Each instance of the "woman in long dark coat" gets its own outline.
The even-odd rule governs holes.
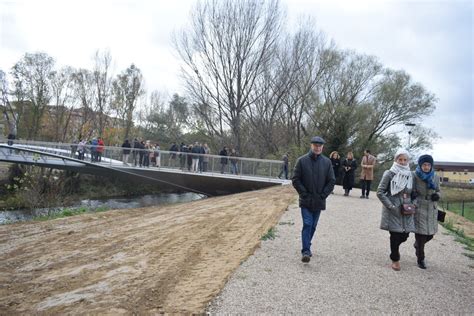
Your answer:
[[[339,172],[341,165],[340,156],[337,151],[333,151],[332,153],[331,151],[330,157],[329,157],[331,161],[334,173],[336,180],[336,184],[339,184],[339,176],[340,172]]]
[[[345,191],[344,196],[348,196],[354,185],[355,173],[356,168],[357,170],[357,164],[352,152],[348,152],[347,155],[346,159],[344,160],[342,164],[343,178],[343,187]]]
[[[417,209],[415,215],[415,228],[416,226],[415,237],[416,240],[415,245],[418,266],[422,269],[426,269],[424,248],[426,243],[431,240],[438,230],[437,214],[438,210],[437,203],[440,198],[440,194],[439,177],[435,174],[433,157],[429,155],[423,155],[419,157],[417,169],[413,174],[415,184],[414,188],[416,199]]]

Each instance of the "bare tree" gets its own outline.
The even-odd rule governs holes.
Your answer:
[[[274,133],[282,129],[279,123],[285,99],[297,79],[295,65],[291,57],[291,44],[286,41],[281,46],[274,59],[266,64],[262,73],[256,80],[255,86],[253,90],[253,101],[245,110],[245,118],[250,123],[253,136],[253,141],[261,150],[262,155],[278,152],[278,139]]]
[[[137,120],[139,125],[146,135],[154,135],[155,131],[157,131],[164,125],[164,121],[162,118],[165,112],[165,96],[157,90],[151,91],[151,93],[147,102],[142,103],[138,110]]]
[[[95,89],[94,78],[92,72],[86,69],[80,69],[71,75],[74,85],[74,96],[79,108],[76,110],[79,117],[75,119],[77,123],[77,129],[74,134],[77,139],[80,140],[88,138],[92,135],[93,129],[94,112],[92,107],[94,102],[95,92],[94,87]]]
[[[52,73],[51,88],[54,104],[51,110],[52,117],[51,118],[53,127],[55,141],[65,141],[67,137],[73,111],[73,101],[74,93],[73,86],[74,84],[72,79],[74,71],[71,67],[65,67]]]
[[[55,61],[52,57],[44,53],[26,53],[21,60],[14,65],[11,72],[14,79],[15,91],[15,95],[28,102],[29,111],[28,120],[29,118],[27,137],[30,139],[37,137],[41,127],[41,121],[51,98],[51,81],[52,73]]]
[[[99,136],[102,136],[105,127],[107,123],[106,119],[109,109],[109,105],[112,79],[111,72],[112,57],[109,51],[105,51],[103,52],[97,51],[94,58],[93,81],[95,85],[95,95],[94,110],[97,115],[97,131]]]
[[[111,106],[112,108],[120,119],[125,129],[124,138],[128,140],[133,123],[133,115],[136,108],[139,97],[143,95],[145,92],[143,85],[144,81],[143,76],[140,69],[133,64],[120,74],[117,77],[112,83],[113,99]]]
[[[290,87],[288,92],[283,100],[285,106],[282,118],[283,122],[287,127],[287,136],[288,144],[292,143],[298,147],[302,145],[302,138],[308,135],[304,126],[307,120],[306,114],[311,106],[313,106],[316,99],[317,91],[323,78],[333,67],[335,63],[333,56],[330,52],[334,49],[327,44],[324,34],[320,32],[316,31],[315,23],[310,18],[300,19],[302,21],[297,32],[292,36],[290,56],[294,73],[295,81]]]
[[[7,123],[8,127],[8,133],[16,136],[17,132],[17,127],[19,119],[19,116],[14,109],[10,101],[10,95],[9,86],[6,74],[3,70],[0,70],[0,102],[2,109],[2,113]]]
[[[236,147],[241,148],[241,127],[244,110],[253,102],[252,93],[257,79],[264,71],[265,64],[273,57],[281,29],[282,19],[282,12],[278,1],[272,1],[244,0],[240,1],[224,0],[209,0],[200,2],[196,5],[191,15],[191,24],[189,28],[176,35],[174,39],[175,46],[184,64],[183,75],[189,93],[196,106],[196,111],[203,118],[210,130],[218,136],[222,137],[226,129],[230,127]]]

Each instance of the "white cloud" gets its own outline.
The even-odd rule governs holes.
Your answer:
[[[466,141],[455,139],[451,140],[444,140],[437,143],[433,145],[433,150],[429,153],[433,155],[435,161],[440,161],[463,162],[474,162],[474,140]]]

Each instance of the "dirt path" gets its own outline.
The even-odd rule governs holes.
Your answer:
[[[258,246],[260,237],[271,227],[277,223],[281,215],[296,196],[291,186],[285,186],[171,206],[130,210],[119,210],[50,221],[0,226],[0,314],[31,314],[35,313],[60,314],[68,313],[79,314],[155,313],[160,312],[203,312],[207,304],[221,289],[229,276]]]
[[[283,215],[276,227],[276,239],[263,241],[261,247],[238,268],[217,298],[213,301],[208,310],[214,315],[355,315],[474,315],[474,261],[466,256],[470,252],[442,227],[425,248],[428,270],[417,268],[413,234],[400,248],[401,256],[401,271],[395,272],[390,267],[389,233],[379,229],[381,215],[381,204],[373,193],[369,200],[359,198],[359,190],[355,189],[351,196],[344,197],[342,187],[337,187],[334,194],[328,198],[327,209],[321,216],[313,243],[313,256],[309,264],[301,263],[301,212],[295,203]]]

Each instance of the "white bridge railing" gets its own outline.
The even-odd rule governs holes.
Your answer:
[[[114,167],[143,168],[156,168],[187,172],[192,172],[193,158],[198,165],[198,172],[211,173],[215,173],[234,174],[238,177],[247,176],[265,178],[275,178],[279,176],[282,168],[282,161],[228,156],[198,154],[186,152],[180,152],[161,150],[139,149],[132,148],[128,149],[120,147],[110,146],[104,146],[100,155],[96,155],[98,147],[88,144],[85,146],[83,155],[79,153],[79,144],[21,140],[14,140],[12,148],[7,150],[2,150],[2,155],[15,155],[15,147],[35,150],[59,155],[77,159],[82,159],[92,163]],[[124,160],[124,150],[129,150],[128,160]],[[32,155],[24,151],[21,155]],[[6,144],[6,140],[0,140],[0,143]]]

